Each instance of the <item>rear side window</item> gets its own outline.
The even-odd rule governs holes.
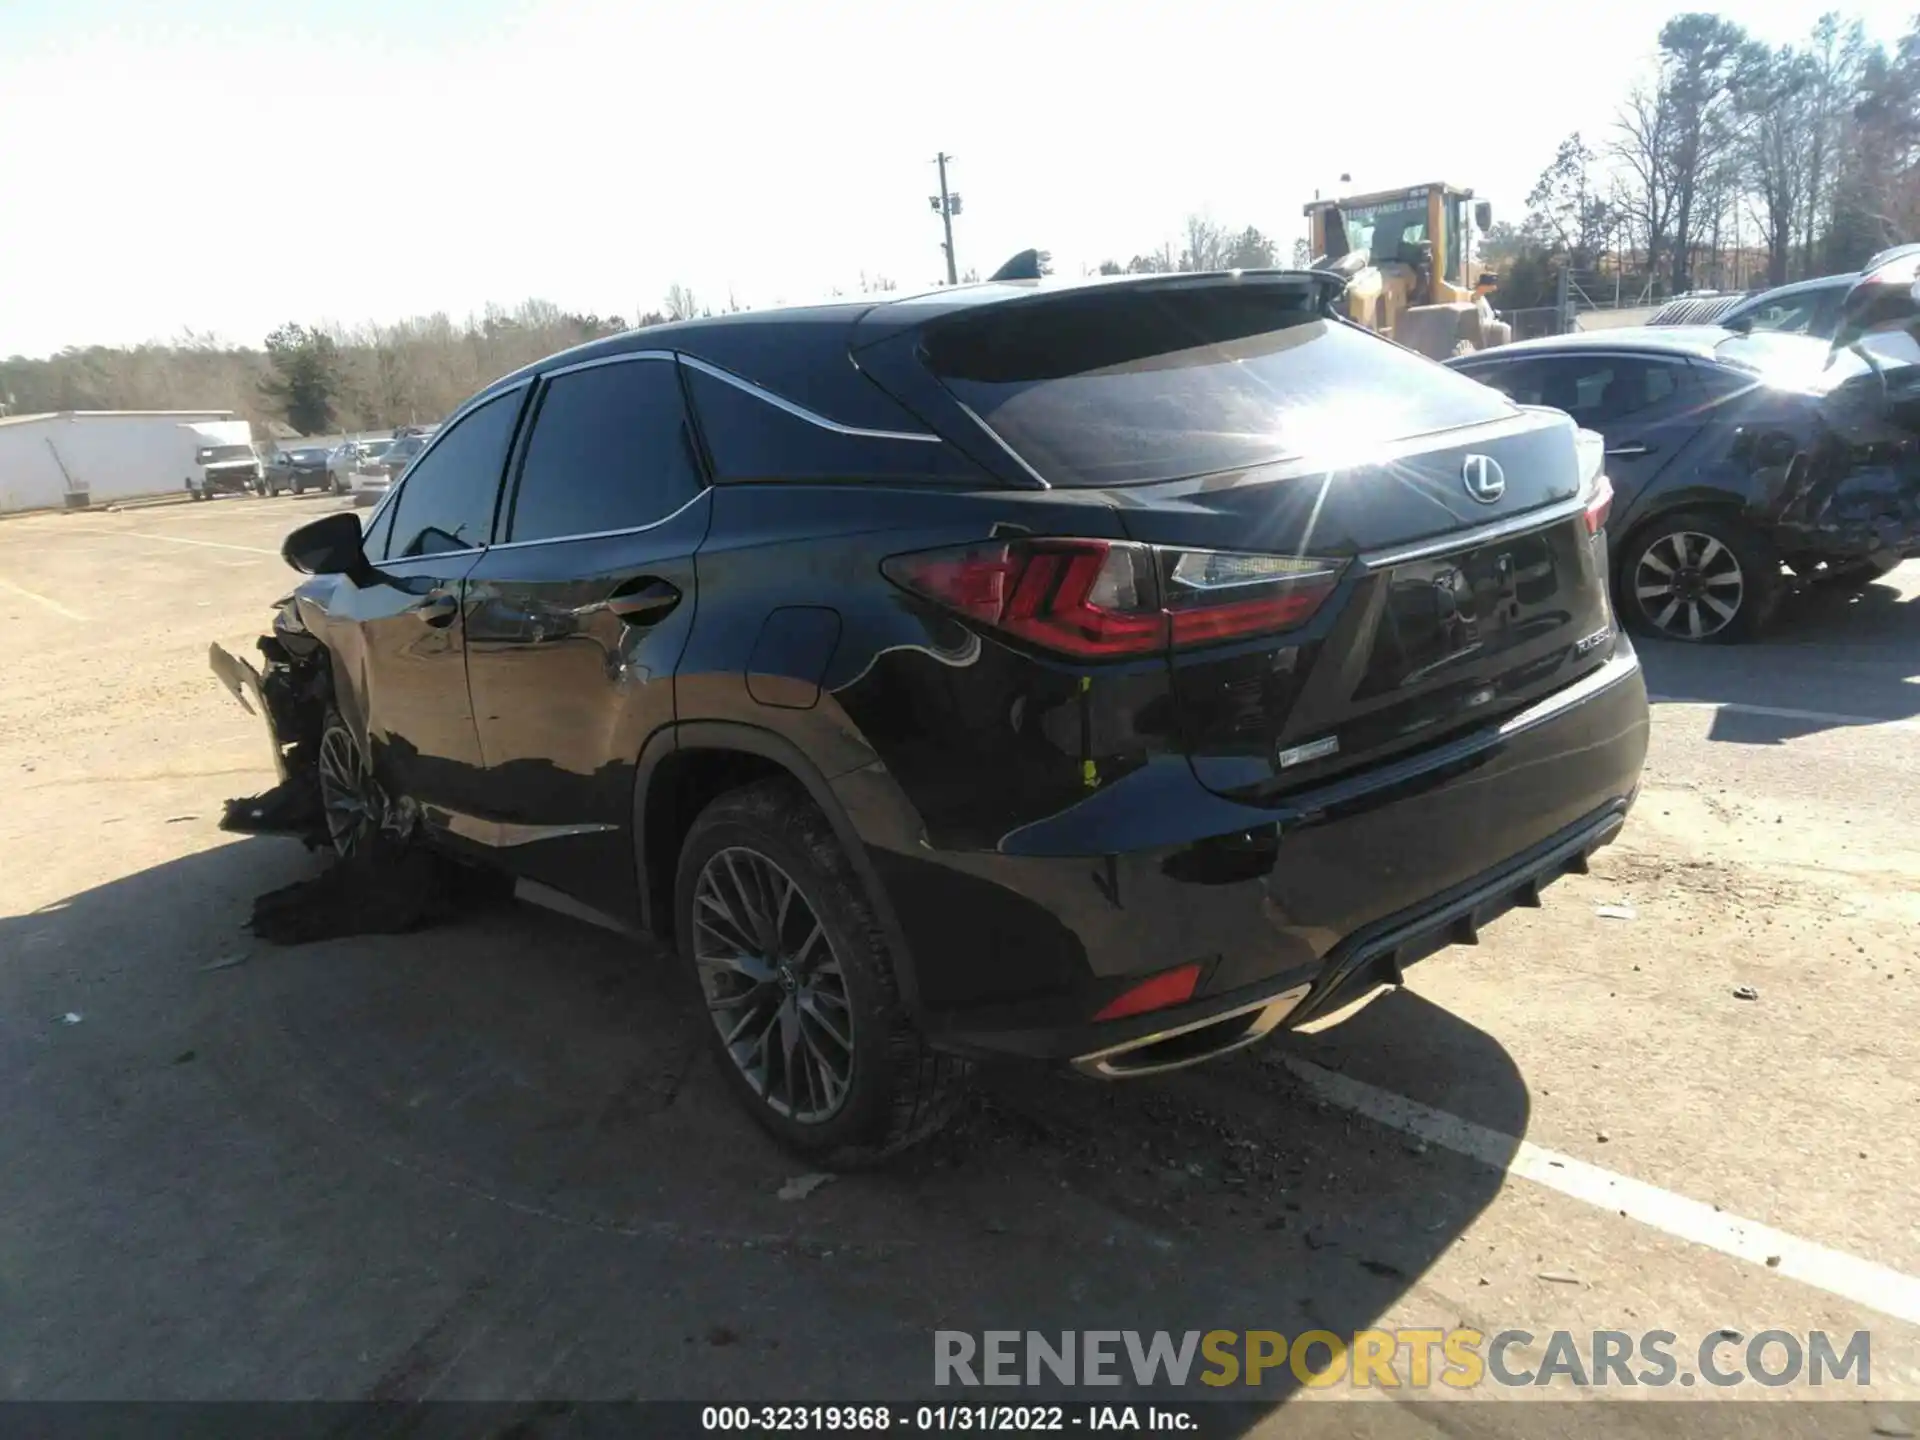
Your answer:
[[[1467,367],[1457,367],[1459,372],[1506,395],[1517,404],[1539,405],[1542,386],[1542,367],[1539,361],[1518,361],[1506,363],[1485,363]]]
[[[1685,384],[1685,362],[1596,355],[1556,357],[1539,362],[1538,400],[1527,401],[1564,410],[1582,425],[1597,428],[1647,411],[1673,398]]]
[[[699,493],[701,484],[674,362],[663,357],[606,364],[558,375],[549,382],[535,418],[519,479],[507,539],[520,543],[644,527],[664,518]]]
[[[954,478],[952,458],[945,445],[874,431],[851,434],[783,408],[768,399],[690,365],[684,371],[718,483],[874,481],[941,483]]]
[[[1224,287],[1165,291],[1102,290],[969,312],[930,330],[926,358],[936,375],[998,438],[1052,485],[1105,486],[1192,477],[1321,454],[1342,465],[1368,446],[1511,416],[1511,408],[1497,392],[1353,326],[1322,318],[1303,290]]]
[[[400,559],[479,547],[489,542],[496,501],[513,433],[525,393],[520,388],[490,400],[465,415],[410,467],[395,498],[396,513],[387,558]]]

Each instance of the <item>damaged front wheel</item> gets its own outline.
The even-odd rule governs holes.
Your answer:
[[[364,848],[384,827],[388,809],[386,798],[374,776],[364,748],[336,710],[328,708],[318,751],[317,770],[328,835],[336,852],[345,858]]]

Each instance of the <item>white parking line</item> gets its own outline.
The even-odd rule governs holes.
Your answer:
[[[1920,1323],[1920,1278],[1810,1242],[1706,1204],[1479,1125],[1295,1057],[1285,1057],[1285,1066],[1323,1099],[1391,1127],[1604,1210],[1619,1213],[1662,1232],[1760,1266],[1863,1307],[1911,1323]]]
[[[1872,726],[1902,729],[1920,729],[1920,718],[1899,718],[1877,717],[1732,702],[1720,702],[1650,694],[1648,698],[1650,703],[1669,707],[1726,711],[1794,721],[1837,726]]]
[[[0,577],[0,588],[35,602],[64,617],[79,622],[86,622],[88,617],[68,608],[49,598],[38,594]]]
[[[224,549],[277,557],[281,552],[275,549],[165,535],[153,532],[124,531],[119,534],[185,545]]]

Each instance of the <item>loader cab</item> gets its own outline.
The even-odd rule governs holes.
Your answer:
[[[1470,300],[1476,287],[1470,275],[1475,227],[1484,233],[1491,225],[1491,208],[1485,201],[1475,202],[1472,191],[1438,182],[1401,190],[1369,193],[1335,200],[1316,200],[1305,207],[1311,252],[1317,257],[1360,251],[1375,265],[1406,264],[1415,287],[1406,303],[1425,304]]]

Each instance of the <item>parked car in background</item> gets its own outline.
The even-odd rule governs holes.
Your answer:
[[[1920,549],[1920,467],[1913,414],[1888,398],[1920,375],[1920,366],[1893,365],[1894,393],[1874,361],[1801,335],[1731,332],[1721,327],[1649,327],[1583,333],[1520,343],[1447,363],[1525,405],[1552,406],[1605,437],[1606,467],[1616,495],[1608,524],[1616,603],[1625,623],[1641,632],[1684,642],[1732,643],[1757,636],[1792,579],[1853,586],[1867,583]]]
[[[313,489],[345,494],[349,461],[344,458],[342,446],[309,445],[294,448],[286,452],[284,471],[275,473],[275,480],[297,496]]]
[[[398,476],[412,459],[425,449],[428,437],[417,432],[398,435],[377,454],[363,459],[360,469],[363,474],[390,480]]]
[[[289,535],[283,553],[308,574],[263,644],[267,676],[216,647],[213,668],[240,694],[266,690],[277,756],[340,852],[378,857],[394,831],[535,878],[674,940],[720,1068],[746,1109],[785,1144],[831,1165],[872,1159],[926,1134],[948,1114],[968,1055],[1060,1060],[1108,1080],[1195,1064],[1373,994],[1435,948],[1462,941],[1615,838],[1636,792],[1648,731],[1640,664],[1608,613],[1601,529],[1609,502],[1598,443],[1560,413],[1528,409],[1337,317],[1334,277],[1255,272],[952,287],[929,295],[723,317],[613,336],[530,366],[476,395],[425,447],[369,520],[330,514]]]
[[[291,486],[291,452],[276,445],[263,458],[260,493],[269,496],[276,496]]]
[[[1718,324],[1721,317],[1750,298],[1748,292],[1692,291],[1670,299],[1646,321],[1651,326]]]
[[[192,463],[183,485],[192,501],[202,501],[219,494],[242,494],[260,491],[265,469],[251,439],[251,427],[245,420],[197,422],[189,426],[195,442]]]

